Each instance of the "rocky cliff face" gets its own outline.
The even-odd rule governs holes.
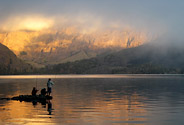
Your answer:
[[[24,63],[24,62],[17,58],[15,54],[5,46],[0,43],[0,74],[21,74],[19,73],[23,74],[29,72],[33,71],[32,70],[32,67],[28,64]]]
[[[70,61],[74,61],[94,57],[98,54],[100,54],[109,50],[118,50],[124,48],[136,47],[150,40],[147,35],[148,34],[131,31],[115,30],[97,31],[99,32],[87,33],[81,32],[76,29],[72,28],[64,28],[66,29],[56,30],[34,31],[17,31],[5,33],[0,33],[0,42],[8,47],[19,57],[27,61],[32,62],[39,64],[49,64],[65,62]]]

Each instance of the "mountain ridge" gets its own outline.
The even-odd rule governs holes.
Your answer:
[[[94,58],[88,59],[83,60],[70,63],[59,64],[53,66],[49,65],[44,69],[42,71],[43,73],[48,72],[46,73],[73,74],[178,74],[176,73],[183,74],[184,72],[184,50],[179,46],[168,45],[167,48],[165,45],[148,43],[138,47],[125,49],[118,52],[113,53],[105,55],[100,55]]]
[[[21,60],[17,58],[17,57],[9,48],[5,46],[0,43],[0,61],[1,59],[0,66],[0,73],[1,75],[10,74],[22,74],[29,73],[33,71],[33,67],[28,64],[27,64]]]

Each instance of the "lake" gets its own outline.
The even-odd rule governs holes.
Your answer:
[[[184,124],[184,75],[50,75],[20,75],[16,76],[0,76],[0,98],[7,97],[11,97],[19,95],[30,94],[33,87],[36,86],[40,90],[46,86],[48,78],[51,78],[55,84],[53,87],[53,94],[52,92],[53,99],[45,104],[10,100],[0,100],[0,124],[36,124],[45,125],[49,124],[51,125],[55,124],[58,125],[62,124],[75,125],[77,124],[82,125],[105,125],[118,124],[129,125],[127,124],[136,125],[176,125],[180,125]]]

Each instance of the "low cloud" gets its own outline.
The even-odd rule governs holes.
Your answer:
[[[29,15],[31,16],[18,16],[9,18],[1,24],[1,30],[6,31],[15,31],[24,30],[33,31],[37,31],[50,28],[53,26],[54,22],[54,20],[40,16],[36,16],[32,15],[33,16]]]

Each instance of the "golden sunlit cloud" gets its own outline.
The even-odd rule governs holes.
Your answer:
[[[2,24],[2,29],[5,31],[10,31],[25,30],[37,31],[50,28],[50,26],[51,28],[54,22],[52,19],[45,18],[40,16],[31,16],[27,17],[23,16],[25,17],[16,17],[10,18]]]
[[[95,15],[89,14],[85,14],[85,13],[83,14],[74,16],[64,15],[60,16],[60,15],[55,17],[55,26],[58,31],[58,27],[60,29],[66,28],[66,29],[70,28],[71,30],[71,28],[77,30],[78,33],[84,34],[88,34],[96,32],[100,30],[103,30],[104,24],[106,23],[104,23],[102,18],[94,16]]]

